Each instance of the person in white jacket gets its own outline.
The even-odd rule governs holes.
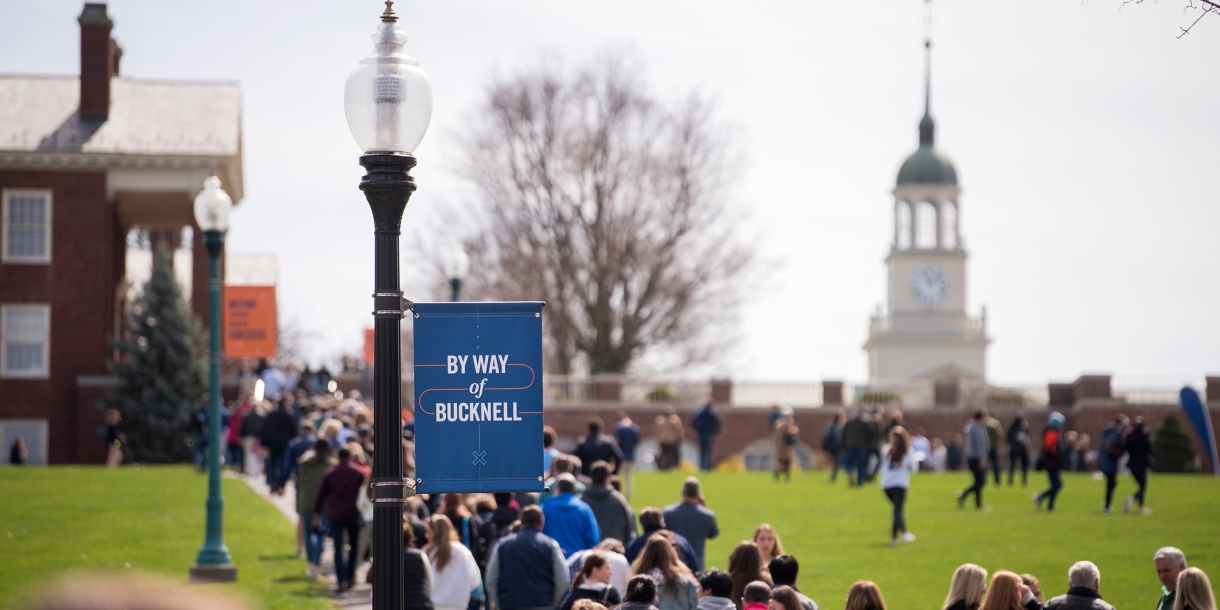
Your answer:
[[[483,594],[480,570],[472,554],[459,540],[451,522],[442,514],[432,515],[429,521],[428,542],[424,549],[428,557],[434,575],[432,601],[436,610],[466,610],[472,598],[481,598]]]
[[[890,442],[888,450],[883,453],[881,467],[882,476],[881,486],[893,506],[893,515],[890,546],[898,545],[900,536],[903,541],[914,542],[915,536],[907,530],[904,513],[904,508],[911,477],[919,468],[919,459],[912,447],[910,435],[902,426],[896,426],[890,430]]]

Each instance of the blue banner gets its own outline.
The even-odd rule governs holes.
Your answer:
[[[542,302],[510,302],[506,303],[414,303],[414,362],[416,441],[417,493],[542,491],[542,431],[544,423],[542,380]]]
[[[1180,392],[1180,401],[1183,408],[1201,438],[1208,461],[1211,465],[1215,476],[1220,476],[1220,461],[1218,457],[1214,431],[1207,406],[1202,401],[1196,391],[1190,387],[1184,387]]]

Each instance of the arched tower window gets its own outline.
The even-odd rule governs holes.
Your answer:
[[[896,216],[895,241],[897,250],[906,250],[911,248],[912,213],[910,203],[905,201],[900,201],[897,205]]]
[[[957,207],[955,203],[951,202],[945,202],[941,204],[941,248],[953,250],[957,248],[957,236],[958,232],[957,221]]]
[[[915,247],[921,249],[932,249],[937,247],[937,235],[938,231],[937,212],[936,207],[930,202],[924,201],[918,203],[916,207],[915,228]]]

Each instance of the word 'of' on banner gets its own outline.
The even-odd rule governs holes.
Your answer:
[[[542,431],[544,423],[542,377],[542,302],[507,302],[499,303],[414,303],[414,359],[416,443],[416,489],[417,493],[542,491],[543,487]]]

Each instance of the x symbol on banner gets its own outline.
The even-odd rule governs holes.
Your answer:
[[[474,451],[472,453],[474,457],[473,465],[487,465],[486,458],[487,451]]]

